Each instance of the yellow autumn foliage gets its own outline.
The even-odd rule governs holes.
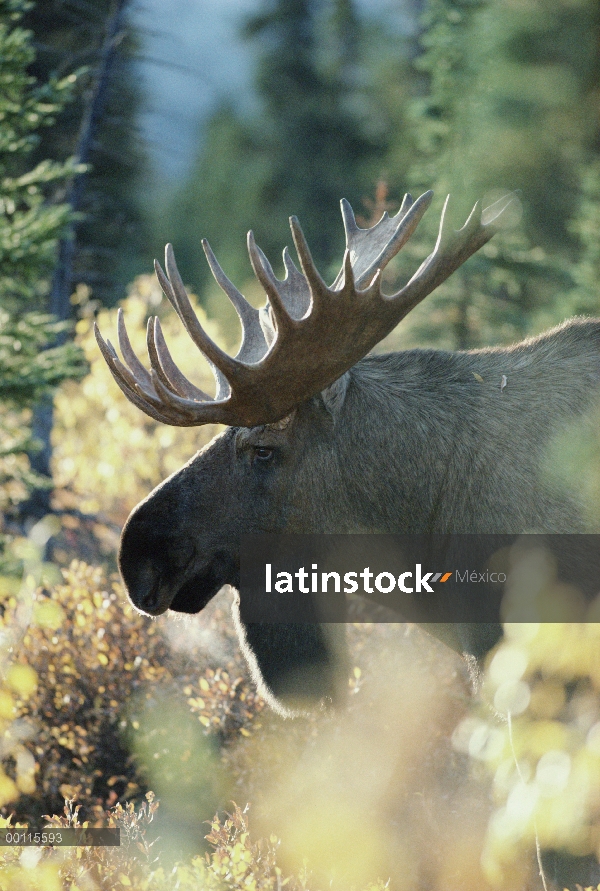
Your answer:
[[[55,423],[53,433],[53,469],[55,486],[69,490],[76,496],[78,508],[85,513],[109,515],[118,522],[124,520],[134,505],[162,480],[178,469],[212,438],[218,428],[212,425],[196,428],[176,428],[157,423],[127,401],[114,381],[99,351],[92,328],[92,318],[84,318],[77,323],[76,339],[83,349],[90,366],[90,374],[80,382],[67,382],[55,398]],[[142,275],[135,280],[126,299],[122,303],[127,329],[134,349],[142,361],[147,361],[145,332],[148,315],[158,314],[172,355],[184,374],[198,386],[209,393],[214,393],[214,381],[209,366],[192,343],[175,313],[166,303],[155,278]],[[117,309],[100,311],[96,320],[104,336],[116,344]],[[192,296],[192,304],[204,328],[214,341],[226,348],[218,322],[209,320]]]
[[[490,659],[484,676],[483,695],[484,705],[477,715],[474,711],[459,726],[454,735],[455,746],[485,764],[492,776],[495,807],[489,822],[481,861],[488,881],[502,887],[514,862],[524,858],[536,847],[564,851],[576,856],[592,854],[600,858],[600,675],[597,668],[600,639],[600,625],[593,623],[543,623],[506,624],[504,639]]]

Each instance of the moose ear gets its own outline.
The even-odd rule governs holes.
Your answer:
[[[350,376],[350,372],[346,372],[329,386],[320,393],[326,408],[331,415],[334,421],[336,420],[344,403],[348,386]]]

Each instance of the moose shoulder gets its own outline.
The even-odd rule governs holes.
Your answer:
[[[192,310],[169,245],[166,251],[166,276],[157,264],[160,284],[194,342],[213,367],[218,388],[214,399],[196,388],[181,373],[168,352],[157,318],[149,321],[147,342],[151,368],[149,373],[133,353],[120,316],[119,341],[125,364],[96,330],[99,346],[115,379],[127,398],[154,419],[183,427],[217,422],[231,425],[179,471],[161,484],[131,513],[122,535],[119,566],[133,605],[153,617],[168,609],[195,614],[226,584],[239,586],[239,544],[243,533],[397,533],[446,532],[474,533],[577,532],[585,530],[576,500],[554,488],[542,471],[543,458],[552,438],[591,409],[600,392],[600,321],[575,319],[547,333],[511,347],[459,352],[413,350],[384,355],[366,355],[410,310],[491,237],[508,200],[480,212],[476,207],[462,230],[447,233],[443,215],[436,247],[404,288],[390,298],[381,293],[380,271],[409,238],[433,197],[428,192],[413,203],[408,195],[395,218],[384,217],[371,229],[358,229],[348,203],[341,202],[348,246],[341,271],[329,289],[316,271],[297,220],[290,221],[302,272],[284,251],[286,279],[279,281],[249,233],[249,258],[269,300],[261,312],[252,308],[225,275],[205,242],[204,248],[215,279],[233,302],[242,322],[243,340],[236,358],[227,356],[209,339]],[[270,697],[335,695],[334,653],[344,649],[339,632],[319,625],[260,625],[244,621],[244,604],[237,601],[234,613],[242,645],[256,678]],[[500,626],[488,626],[458,637],[462,646],[478,654],[497,639]]]

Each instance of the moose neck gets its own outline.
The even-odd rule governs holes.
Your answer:
[[[563,341],[566,355],[573,332],[566,327],[516,347],[456,353],[431,350],[417,350],[367,357],[351,371],[345,401],[337,423],[345,429],[336,439],[338,459],[358,531],[410,533],[442,531],[468,533],[574,532],[584,531],[577,507],[544,476],[544,455],[555,433],[597,403],[600,381],[583,379],[574,387],[578,369],[561,364]],[[598,326],[589,341],[590,352],[598,351]],[[551,360],[554,371],[540,375],[540,367]],[[562,396],[562,377],[570,383]]]

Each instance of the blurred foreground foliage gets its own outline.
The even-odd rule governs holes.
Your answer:
[[[28,573],[20,586],[5,584],[1,598],[0,649],[3,661],[0,695],[2,813],[39,828],[43,814],[60,814],[64,798],[70,799],[65,817],[53,816],[51,825],[119,825],[125,834],[121,849],[1,850],[0,889],[56,888],[64,891],[112,888],[169,889],[181,888],[332,889],[385,887],[368,883],[383,877],[391,889],[412,889],[427,877],[431,888],[461,887],[462,891],[519,887],[535,875],[535,833],[543,846],[578,854],[597,853],[600,840],[600,677],[597,670],[598,625],[509,625],[486,670],[481,702],[470,701],[458,657],[411,626],[350,625],[351,671],[348,708],[337,714],[320,712],[287,722],[265,709],[249,678],[221,599],[201,620],[156,622],[139,615],[126,602],[119,582],[96,567],[75,562],[58,578],[37,559],[50,528],[21,543],[22,557],[29,546]],[[235,806],[230,816],[204,824],[218,810],[231,810],[231,799],[252,802],[253,831],[250,835],[245,812]],[[495,805],[486,804],[486,774],[491,774]],[[149,788],[156,792],[162,807],[158,810]]]
[[[533,623],[504,625],[505,638],[490,659],[483,678],[482,707],[459,724],[454,736],[455,745],[484,765],[493,777],[494,809],[490,817],[482,858],[485,873],[494,884],[501,886],[518,862],[527,858],[538,839],[541,849],[564,851],[573,856],[591,855],[600,860],[600,672],[598,662],[600,625],[592,622],[584,624]]]
[[[31,622],[22,636],[11,670],[21,666],[44,678],[44,684],[15,701],[16,716],[22,728],[21,735],[36,765],[36,799],[43,799],[46,810],[55,810],[62,800],[82,794],[86,801],[101,800],[99,789],[113,785],[105,774],[107,757],[112,764],[125,766],[126,756],[119,741],[118,712],[121,706],[120,689],[126,677],[129,691],[135,691],[145,681],[158,681],[168,669],[159,667],[167,650],[154,624],[146,628],[142,618],[122,604],[113,584],[107,583],[100,569],[74,564],[64,575],[63,583],[33,591]],[[19,596],[4,599],[3,627],[10,628],[18,623]],[[27,812],[27,803],[23,800],[20,807]]]
[[[19,750],[5,745],[2,760],[10,783],[0,802],[3,806],[21,795],[18,814],[33,820],[42,812],[59,811],[65,798],[79,797],[92,810],[123,795],[139,793],[142,774],[132,764],[125,743],[144,752],[150,761],[160,759],[160,730],[152,720],[159,709],[182,707],[193,715],[201,733],[216,735],[224,743],[249,723],[263,704],[230,660],[229,669],[208,667],[193,671],[174,655],[160,627],[135,611],[126,600],[119,580],[107,578],[101,568],[74,561],[58,580],[41,570],[45,583],[35,589],[35,578],[17,589],[6,586],[1,600],[0,641],[11,644],[7,672],[12,692],[5,702],[5,719],[14,719],[9,733]],[[19,758],[29,765],[27,781],[20,781]],[[23,674],[31,679],[22,692],[16,680]],[[168,724],[163,726],[173,742]]]
[[[16,822],[40,826],[43,813],[60,813],[64,799],[68,799],[64,817],[45,818],[53,826],[79,826],[75,798],[84,805],[85,825],[117,825],[123,830],[122,848],[62,850],[6,849],[0,856],[0,889],[38,888],[82,889],[133,887],[143,889],[208,888],[314,888],[307,865],[294,877],[285,878],[276,857],[279,840],[272,834],[257,842],[249,835],[246,815],[235,804],[232,815],[223,820],[215,817],[208,832],[201,819],[195,829],[197,855],[175,867],[166,865],[145,835],[157,807],[150,792],[141,809],[119,800],[141,796],[149,781],[163,790],[175,821],[176,842],[168,822],[161,827],[162,845],[170,840],[177,852],[181,834],[200,813],[206,819],[228,800],[229,785],[212,788],[223,768],[246,779],[252,770],[252,750],[236,751],[237,742],[249,743],[260,730],[264,704],[249,682],[239,651],[228,657],[220,653],[220,667],[198,666],[176,652],[177,632],[171,643],[155,622],[149,622],[125,603],[119,582],[107,579],[101,569],[74,562],[57,581],[44,575],[42,564],[35,568],[36,542],[30,541],[31,575],[20,588],[5,585],[1,600],[0,647],[4,663],[0,705],[2,736],[0,791],[3,814],[16,813]],[[291,738],[299,742],[307,726],[290,726]],[[221,611],[211,619],[227,637]],[[3,817],[2,826],[15,825],[15,818]],[[203,855],[203,835],[209,840],[209,850]],[[186,814],[186,798],[196,806]],[[205,794],[204,809],[197,807],[201,795]]]
[[[113,891],[135,890],[140,891],[220,891],[235,889],[250,891],[278,891],[283,888],[293,891],[317,890],[307,865],[296,875],[285,875],[277,862],[277,850],[280,842],[275,834],[255,841],[249,831],[247,810],[233,803],[233,812],[222,818],[215,816],[206,837],[210,845],[210,850],[170,869],[160,866],[146,834],[159,805],[150,791],[141,807],[117,805],[102,817],[102,825],[119,828],[121,832],[121,846],[114,848],[83,847],[75,850],[46,848],[42,851],[17,847],[0,854],[0,891]],[[68,801],[63,816],[53,817],[47,825],[55,829],[85,827],[92,824],[88,821],[79,822],[78,808]],[[389,884],[380,881],[363,886],[365,891],[385,891]],[[15,825],[0,818],[0,827]],[[26,857],[28,850],[33,856]]]

